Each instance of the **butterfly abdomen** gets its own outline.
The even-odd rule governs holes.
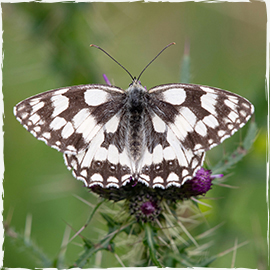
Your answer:
[[[127,108],[129,117],[128,124],[129,150],[130,154],[134,161],[138,160],[141,156],[143,140],[143,126],[145,107],[145,90],[143,87],[131,86],[128,93],[128,97]]]

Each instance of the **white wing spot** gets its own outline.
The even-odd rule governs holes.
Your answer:
[[[201,89],[206,92],[212,93],[216,93],[216,91],[208,87],[202,86],[200,86]]]
[[[181,166],[188,166],[187,160],[183,152],[182,147],[179,142],[179,141],[176,137],[174,133],[173,133],[171,129],[169,129],[167,135],[167,140],[168,142],[172,147],[174,149],[177,156],[178,161]]]
[[[39,126],[37,126],[32,129],[36,132],[40,132],[41,131],[41,127]]]
[[[249,110],[250,106],[248,103],[246,103],[242,102],[244,103],[240,104],[244,107],[248,108]]]
[[[228,124],[227,126],[229,130],[232,130],[234,127],[234,125],[232,124]]]
[[[221,137],[223,137],[225,134],[227,132],[223,130],[219,130],[218,132],[218,136]]]
[[[216,101],[217,96],[216,94],[208,93],[206,94],[201,96],[201,106],[209,112],[214,115],[218,114],[216,112],[215,104],[216,106],[217,99]]]
[[[83,108],[85,109],[82,109],[74,116],[72,120],[74,124],[75,129],[76,129],[81,126],[82,123],[89,117],[90,113],[88,109],[87,108]]]
[[[41,118],[40,117],[38,114],[33,114],[29,119],[33,124],[37,123]]]
[[[153,163],[156,164],[162,162],[163,158],[163,150],[161,144],[159,144],[154,148],[153,153]]]
[[[80,171],[80,175],[81,175],[86,178],[87,176],[87,170],[85,169]]]
[[[100,147],[97,151],[95,155],[95,160],[99,161],[103,161],[107,159],[107,154],[108,152],[106,148],[102,147]]]
[[[22,119],[26,119],[28,117],[29,113],[25,113],[25,112],[21,114],[20,118]]]
[[[176,127],[174,128],[173,128],[175,133],[178,137],[180,139],[185,139],[188,133],[189,132],[193,131],[193,127],[190,124],[186,119],[186,118],[181,115],[177,115],[175,119],[175,121],[173,125]]]
[[[71,122],[68,122],[63,129],[61,133],[61,136],[65,139],[69,137],[74,133],[75,129],[74,130],[73,126]]]
[[[220,141],[221,143],[226,139],[230,137],[230,135],[226,134],[228,135],[224,135],[221,139]]]
[[[182,177],[186,177],[189,173],[187,169],[184,169],[182,172]]]
[[[108,150],[108,161],[114,164],[117,164],[118,162],[118,157],[119,153],[117,147],[115,145],[111,144],[110,143]]]
[[[207,129],[204,123],[200,120],[201,121],[198,121],[195,127],[195,131],[199,134],[204,137],[205,136],[207,135]]]
[[[82,162],[81,166],[84,167],[89,167],[93,159],[95,154],[100,147],[100,146],[104,140],[104,134],[101,130],[95,137],[91,142],[89,145],[85,155],[82,158]]]
[[[198,164],[198,161],[195,157],[192,162],[191,168],[192,166],[192,168],[196,168]]]
[[[233,110],[237,110],[237,105],[235,103],[228,99],[225,99],[224,102],[229,108]]]
[[[51,97],[52,107],[53,105],[54,109],[52,116],[53,117],[57,116],[68,108],[69,104],[69,99],[65,96],[59,95],[55,95]]]
[[[149,149],[146,149],[144,155],[143,159],[143,163],[141,163],[147,166],[150,166],[152,163],[152,154],[147,150]]]
[[[25,105],[21,104],[19,106],[15,107],[14,108],[14,114],[17,114],[15,112],[17,111],[15,110],[19,111],[25,109]]]
[[[30,133],[34,136],[36,137],[37,135],[35,131],[33,130],[31,130]]]
[[[182,107],[184,108],[181,108],[180,112],[187,121],[193,128],[195,124],[196,124],[197,120],[197,118],[195,114],[187,107]]]
[[[153,126],[156,132],[162,133],[166,131],[166,125],[164,121],[159,117],[155,114],[154,115],[152,118],[152,120]]]
[[[92,181],[96,181],[103,182],[103,178],[102,177],[99,173],[96,173],[92,175],[91,178]]]
[[[209,116],[205,116],[202,121],[207,125],[212,128],[214,129],[215,127],[219,126],[219,124],[216,118],[212,115],[207,115]]]
[[[97,106],[107,101],[108,99],[108,95],[106,91],[96,89],[94,90],[86,90],[84,94],[85,102],[90,106]]]
[[[131,175],[129,174],[125,174],[127,175],[123,175],[121,178],[121,182],[126,182],[123,184],[121,185],[126,185],[128,183],[128,179],[129,180]]]
[[[67,147],[66,145],[66,149],[69,151],[73,152],[77,152],[76,148],[72,145],[68,145]]]
[[[112,176],[111,176],[107,179],[107,183],[108,182],[118,183],[119,181],[116,177]]]
[[[172,172],[168,175],[167,180],[167,182],[176,181],[180,180],[179,179],[178,175],[177,175],[173,172]]]
[[[229,120],[230,118],[232,122],[236,122],[236,120],[238,117],[238,115],[233,111],[231,111],[228,116]]]
[[[30,106],[34,106],[40,102],[41,98],[34,98],[30,100],[29,99],[29,104]]]
[[[240,123],[239,126],[241,128],[246,124],[244,123]]]
[[[186,97],[186,93],[184,89],[182,88],[173,88],[168,90],[167,89],[164,93],[163,91],[164,101],[165,101],[174,105],[180,105],[185,101]]]
[[[247,113],[246,111],[242,110],[241,109],[240,114],[244,117],[246,117]]]
[[[32,114],[36,112],[43,107],[44,107],[45,103],[44,102],[40,102],[38,103],[34,105],[33,105],[31,113]]]
[[[172,147],[169,146],[164,149],[163,150],[164,159],[167,160],[171,160],[175,159],[176,156],[174,151]]]
[[[71,163],[72,168],[76,170],[77,170],[77,164],[76,160],[72,160]]]
[[[94,117],[92,117],[88,109],[83,109],[80,111],[74,116],[72,121],[76,130],[76,132],[81,133],[84,139],[88,142],[90,142],[100,129],[100,126],[96,124]]]
[[[197,144],[195,145],[193,150],[197,150],[202,149],[202,145],[201,144]]]
[[[54,130],[58,130],[62,128],[65,124],[66,126],[67,121],[63,118],[61,117],[57,117],[55,118],[54,118],[52,122],[50,124],[50,128]]]
[[[117,129],[119,124],[119,117],[117,115],[113,116],[105,125],[105,128],[108,134],[109,133],[111,132],[112,133],[116,132]]]
[[[154,178],[153,183],[164,183],[164,180],[159,176],[158,176]]]
[[[44,138],[49,140],[51,138],[51,134],[48,132],[44,132],[42,135]]]
[[[150,177],[148,175],[144,174],[140,174],[140,177],[145,180],[149,182],[150,182]]]
[[[69,89],[70,88],[62,88],[64,89],[60,89],[54,92],[54,95],[61,95],[66,93]]]

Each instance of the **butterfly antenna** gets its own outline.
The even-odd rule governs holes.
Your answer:
[[[103,52],[107,55],[115,62],[127,72],[132,79],[133,81],[134,79],[134,78],[128,70],[123,66],[115,59],[107,52],[105,50],[98,46],[93,44],[91,44],[90,47],[95,47],[102,51]]]
[[[139,75],[137,79],[138,81],[139,79],[143,73],[154,60],[166,49],[172,45],[174,45],[177,43],[173,42],[171,43],[166,46],[152,59],[146,66]]]

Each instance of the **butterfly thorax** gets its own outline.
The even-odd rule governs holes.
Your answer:
[[[145,103],[145,98],[146,90],[138,82],[134,82],[127,91],[128,100],[127,101],[128,123],[127,130],[128,128],[128,140],[129,152],[131,157],[134,161],[138,161],[141,157],[144,140],[143,132],[144,124],[143,126],[144,121]]]

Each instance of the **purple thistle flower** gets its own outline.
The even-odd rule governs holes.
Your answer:
[[[130,212],[133,216],[134,215],[137,220],[137,221],[146,222],[153,221],[160,215],[161,211],[161,207],[159,206],[159,202],[157,197],[154,194],[150,195],[147,193],[142,194],[144,195],[140,195],[133,197],[130,201],[129,206]]]
[[[205,170],[204,168],[200,168],[196,173],[195,177],[190,180],[189,180],[186,182],[190,181],[192,186],[192,192],[194,192],[194,194],[205,194],[209,189],[210,191],[212,183],[211,178],[211,171],[209,170]]]
[[[211,171],[203,168],[200,168],[196,173],[196,175],[191,179],[185,182],[183,186],[180,188],[181,192],[184,197],[184,198],[188,198],[192,196],[204,195],[205,193],[211,189],[213,179],[223,177],[223,175],[222,174],[216,175],[211,175]]]
[[[141,206],[141,210],[145,215],[149,215],[153,213],[155,211],[156,207],[156,203],[150,202],[152,201],[146,201],[148,202],[144,202]]]
[[[211,189],[213,179],[222,177],[222,174],[216,175],[211,175],[211,171],[203,168],[200,168],[192,179],[188,180],[180,187],[171,186],[167,189],[157,188],[153,189],[138,181],[135,181],[131,178],[129,183],[119,188],[112,187],[108,188],[102,188],[101,186],[97,185],[90,187],[91,191],[98,194],[102,197],[115,202],[123,200],[126,200],[130,214],[134,216],[138,221],[143,222],[153,221],[159,217],[162,210],[160,204],[164,199],[169,205],[173,205],[179,201],[185,200],[201,195],[205,195],[206,192]]]

